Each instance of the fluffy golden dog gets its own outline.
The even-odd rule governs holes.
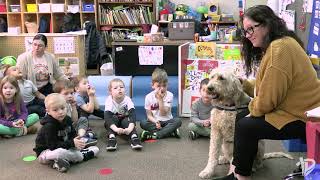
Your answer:
[[[209,78],[209,82],[207,86],[207,92],[212,95],[213,99],[212,102],[215,107],[211,110],[211,132],[209,152],[209,156],[207,166],[200,172],[199,176],[202,178],[209,178],[213,176],[215,168],[220,162],[220,164],[224,161],[231,163],[233,155],[233,149],[234,133],[236,117],[237,113],[244,109],[246,109],[250,101],[250,97],[245,93],[243,92],[242,85],[239,79],[231,72],[219,69],[214,69],[210,74]],[[264,154],[264,145],[263,141],[259,141],[258,151],[254,166],[255,169],[262,167],[262,160],[266,158],[275,157],[285,157],[292,158],[291,156],[280,152],[278,153],[274,153]],[[221,150],[223,155],[219,159],[220,152]]]

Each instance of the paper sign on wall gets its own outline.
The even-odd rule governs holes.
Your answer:
[[[70,53],[71,54],[75,53],[74,37],[55,37],[53,38],[54,48],[54,54],[66,54]]]
[[[32,49],[32,47],[33,37],[25,37],[25,46],[26,52],[33,50]]]
[[[163,63],[163,46],[139,46],[138,50],[139,62],[140,65],[162,65]]]
[[[282,12],[282,18],[286,23],[287,26],[289,30],[295,31],[295,11],[293,10],[285,10],[283,11]]]

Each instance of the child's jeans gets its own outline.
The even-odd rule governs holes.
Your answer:
[[[78,133],[79,128],[80,129],[82,129],[87,130],[89,127],[89,123],[88,118],[84,117],[81,117],[77,120],[79,121],[74,122],[73,125],[73,126]]]
[[[53,150],[47,149],[41,152],[41,153],[38,157],[38,161],[42,164],[47,164],[51,161],[55,160],[59,158],[66,160],[69,162],[73,162],[74,163],[83,161],[83,157],[82,153],[78,150],[74,149],[69,149],[69,150],[61,148],[60,148]]]
[[[21,130],[20,128],[10,127],[5,126],[0,124],[0,134],[3,135],[15,135],[19,134],[20,130]],[[34,113],[33,114],[29,114],[26,121],[26,127],[29,127],[33,125],[37,122],[39,121],[39,117],[38,114]]]
[[[211,131],[210,127],[204,127],[196,124],[192,122],[191,121],[188,125],[188,129],[202,136],[210,137],[210,133]]]
[[[162,129],[157,129],[155,123],[151,122],[147,120],[148,121],[141,121],[140,124],[141,128],[147,131],[152,132],[156,132],[157,136],[159,139],[171,136],[171,133],[175,131],[176,129],[180,127],[182,123],[180,119],[179,118],[175,118],[167,121],[160,121]]]
[[[127,117],[121,120],[120,120],[116,117],[111,118],[113,119],[106,119],[106,120],[104,125],[107,130],[107,136],[108,138],[110,134],[118,135],[117,134],[117,133],[113,131],[113,130],[109,127],[113,124],[119,128],[119,127],[122,128],[126,128],[128,127],[130,123],[134,123],[135,125],[135,122],[131,121],[130,118]],[[128,136],[131,137],[133,133],[134,134],[138,134],[137,133],[135,126]]]

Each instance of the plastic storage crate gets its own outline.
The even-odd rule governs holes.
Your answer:
[[[51,8],[52,12],[64,12],[65,6],[64,4],[51,4]]]
[[[6,4],[0,4],[0,12],[6,12],[7,11],[6,8]]]
[[[301,141],[303,140],[297,139],[292,139],[288,140],[283,140],[283,144],[286,150],[290,152],[306,152],[307,150],[307,146],[306,144]]]
[[[29,4],[25,5],[27,6],[27,12],[37,12],[37,5],[35,4]]]
[[[50,13],[51,9],[51,4],[49,3],[40,3],[42,4],[38,4],[39,8],[39,12],[44,13]]]
[[[94,4],[90,4],[84,3],[83,2],[82,11],[87,12],[94,12]]]
[[[19,5],[10,5],[10,8],[11,12],[21,12],[21,6]]]

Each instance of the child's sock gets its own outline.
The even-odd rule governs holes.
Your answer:
[[[157,135],[155,131],[152,135],[152,139],[157,139]]]
[[[85,129],[79,129],[78,132],[78,136],[83,137],[85,135],[86,131]]]
[[[114,134],[110,134],[109,137],[110,138],[115,138],[115,135]]]
[[[131,137],[132,138],[138,137],[137,134],[132,134]]]

